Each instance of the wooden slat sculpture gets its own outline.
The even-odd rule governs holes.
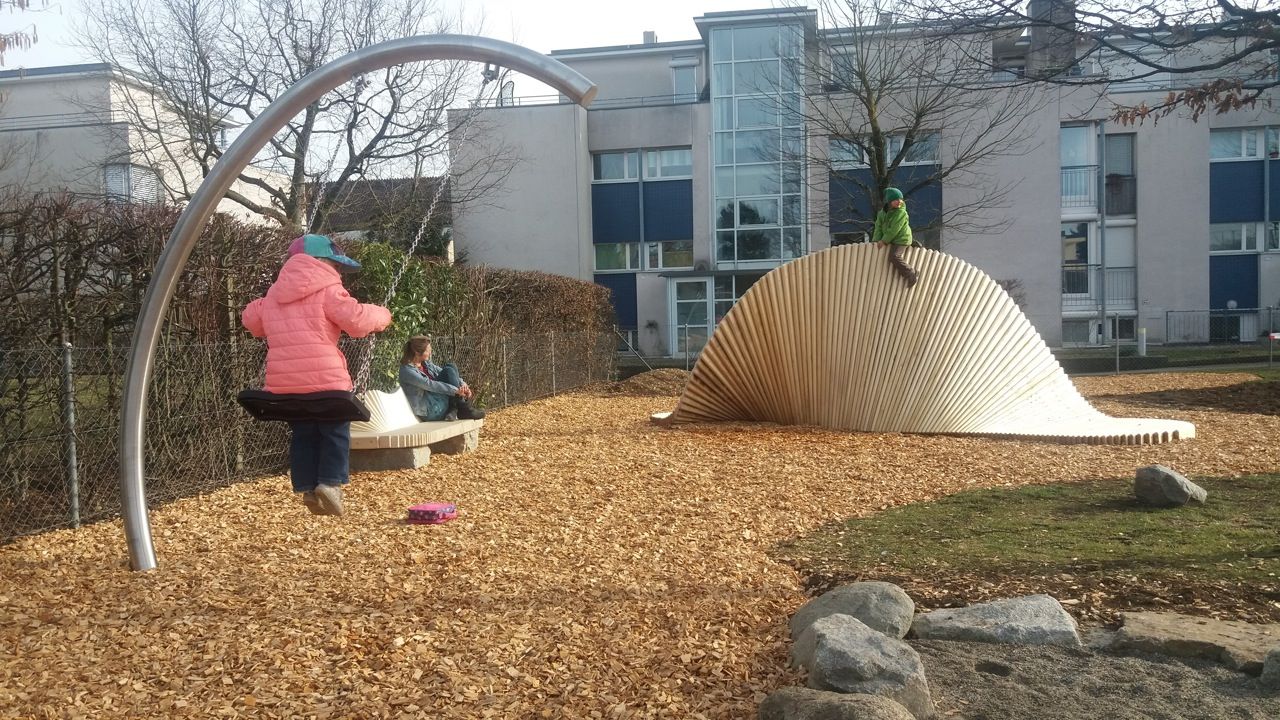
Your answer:
[[[1092,407],[1078,392],[1034,328],[1005,291],[980,270],[952,256],[913,246],[905,259],[920,272],[920,282],[910,291],[889,265],[886,247],[863,244],[837,247],[798,259],[774,270],[753,285],[722,322],[699,357],[674,413],[654,415],[655,422],[722,421],[762,421],[848,430],[1020,437],[1072,442],[1128,444],[1157,443],[1195,437],[1194,424],[1174,420],[1111,418]]]

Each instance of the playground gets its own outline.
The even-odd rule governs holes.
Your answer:
[[[1194,478],[1280,473],[1280,396],[1275,382],[1247,373],[1177,373],[1078,378],[1075,385],[1099,409],[1112,415],[1155,416],[1195,423],[1196,439],[1164,445],[1080,445],[727,423],[653,426],[647,416],[673,407],[684,377],[677,370],[506,408],[489,415],[478,452],[436,458],[420,470],[357,474],[347,492],[346,517],[311,517],[290,493],[287,477],[263,478],[158,507],[150,514],[160,568],[147,574],[130,571],[120,520],[20,539],[0,551],[0,706],[8,717],[600,717],[747,718],[769,692],[803,680],[787,667],[787,617],[808,598],[801,574],[776,556],[777,547],[829,523],[975,488],[1102,480],[1130,484],[1135,467],[1160,462]],[[940,717],[982,717],[981,693],[943,686],[935,696]],[[457,502],[460,517],[439,527],[407,525],[405,508],[430,499]],[[1195,700],[1209,714],[1214,699]]]

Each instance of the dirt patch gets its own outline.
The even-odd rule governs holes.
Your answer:
[[[608,385],[605,389],[607,393],[639,397],[666,396],[680,395],[691,373],[685,370],[670,368],[662,368],[641,373],[621,381]]]

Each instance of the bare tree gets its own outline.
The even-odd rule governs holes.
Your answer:
[[[829,221],[869,230],[886,188],[896,185],[908,198],[933,192],[942,185],[966,190],[953,196],[928,226],[954,233],[993,232],[1005,224],[992,209],[1004,206],[1010,186],[992,172],[992,163],[1003,157],[1025,154],[1032,136],[1026,120],[1043,104],[1035,88],[993,82],[990,73],[967,62],[951,43],[938,43],[938,35],[948,30],[932,25],[892,24],[888,3],[877,0],[825,0],[819,4],[818,44],[783,73],[795,76],[791,83],[804,88],[804,101],[797,106],[809,134],[810,162],[821,170],[811,178],[823,187],[833,177],[842,188],[853,188],[852,197],[829,198]]]
[[[1158,118],[1185,107],[1196,118],[1206,112],[1223,113],[1253,104],[1267,91],[1280,85],[1276,54],[1280,52],[1280,7],[1251,0],[1236,2],[1229,0],[1030,0],[903,0],[902,8],[915,21],[944,22],[959,34],[986,33],[993,35],[1023,32],[1033,47],[1044,51],[1025,68],[1029,81],[1074,84],[1157,88],[1168,93],[1158,102],[1117,103],[1113,118],[1128,123],[1151,117]],[[999,70],[1002,60],[988,52],[970,58]]]
[[[162,176],[171,200],[187,200],[220,157],[234,128],[250,122],[302,77],[337,57],[385,40],[419,34],[456,31],[458,23],[443,13],[433,0],[123,0],[108,0],[86,10],[89,19],[80,30],[81,41],[102,60],[128,70],[129,91],[123,93],[130,123],[138,130],[133,153],[141,153],[147,164],[166,169]],[[344,184],[362,179],[431,174],[444,162],[450,131],[446,110],[478,91],[496,92],[496,86],[481,85],[478,68],[466,62],[439,61],[402,65],[359,76],[308,107],[275,136],[227,196],[245,208],[289,227],[321,229],[343,195]]]
[[[35,25],[30,25],[26,27],[14,30],[0,30],[0,67],[4,64],[6,52],[17,49],[26,49],[38,40],[38,34]],[[0,0],[0,10],[8,9],[11,13],[31,10],[31,0]]]

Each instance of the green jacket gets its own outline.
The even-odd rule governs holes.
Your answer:
[[[905,201],[899,209],[886,211],[881,209],[876,214],[872,236],[872,242],[880,242],[888,244],[908,246],[912,244],[913,239]]]

